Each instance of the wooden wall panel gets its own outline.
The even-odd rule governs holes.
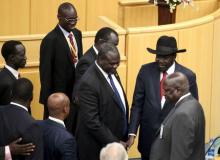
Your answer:
[[[116,22],[118,21],[118,0],[107,0],[109,1],[103,0],[87,0],[87,9],[86,20],[87,18],[86,30],[90,31],[93,30],[97,30],[97,17],[100,16],[105,16],[112,20]]]
[[[30,12],[30,1],[28,0],[16,1],[18,0],[1,0],[0,3],[0,17],[1,21],[0,30],[0,34],[1,36],[6,35],[14,35],[25,34],[29,34]]]
[[[210,131],[211,129],[210,135],[213,136],[219,136],[220,134],[219,113],[220,115],[220,103],[219,99],[220,95],[220,70],[219,72],[220,64],[220,44],[219,46],[220,38],[220,18],[218,15],[218,19],[214,22],[214,35],[213,54],[213,66],[212,75],[213,80],[212,87],[212,91],[211,116],[211,124]]]
[[[31,0],[31,19],[30,30],[30,34],[33,34],[46,33],[53,29],[58,22],[57,16],[57,12],[58,8],[61,3],[66,2],[66,0]],[[80,30],[85,30],[85,26],[86,0],[79,0],[81,1],[73,0],[67,0],[67,2],[71,2],[76,8],[78,15],[80,19],[77,24],[77,28],[82,29]]]

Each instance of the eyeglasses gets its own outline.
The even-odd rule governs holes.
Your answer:
[[[75,22],[79,21],[79,17],[73,18],[69,18],[59,17],[63,19],[68,23],[77,23]]]

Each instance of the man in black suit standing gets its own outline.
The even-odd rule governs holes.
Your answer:
[[[49,33],[46,36],[42,41],[40,48],[40,68],[39,66],[40,76],[41,87],[40,96],[40,103],[44,104],[44,119],[48,118],[47,100],[50,94],[57,92],[61,92],[64,93],[71,99],[72,92],[75,78],[75,67],[79,59],[82,55],[82,36],[81,31],[76,28],[75,27],[78,19],[77,12],[75,8],[71,3],[66,2],[59,5],[57,17],[59,21],[58,25]],[[67,129],[71,130],[72,123],[71,125],[67,119]]]
[[[97,57],[100,45],[103,43],[107,42],[111,43],[116,46],[117,46],[119,42],[118,33],[114,30],[112,28],[106,27],[104,27],[97,31],[95,38],[93,47],[90,47],[79,61],[77,64],[75,72],[75,83],[73,91],[73,103],[74,101],[73,110],[73,116],[71,117],[75,118],[71,121],[73,121],[73,129],[75,134],[75,131],[77,119],[77,114],[78,110],[77,105],[77,91],[79,86],[80,80],[83,75],[89,67],[93,64]]]
[[[76,146],[76,142],[74,137],[67,131],[64,123],[64,119],[68,116],[70,108],[70,103],[69,99],[65,94],[61,93],[55,93],[51,95],[50,95],[48,99],[49,118],[46,120],[39,122],[40,126],[42,126],[43,130],[44,150],[44,160],[77,160]]]
[[[10,40],[5,42],[2,47],[1,52],[6,64],[5,64],[4,68],[0,71],[0,105],[5,105],[10,103],[11,99],[11,91],[13,83],[19,78],[19,74],[18,69],[21,68],[25,67],[26,61],[25,48],[23,44],[19,41]]]
[[[79,114],[77,122],[76,136],[79,153],[79,160],[95,160],[99,159],[99,153],[102,148],[107,144],[113,142],[119,142],[125,146],[123,147],[127,147],[125,142],[127,139],[128,115],[128,105],[126,97],[118,75],[116,69],[119,65],[120,61],[120,56],[117,47],[111,43],[103,43],[99,49],[99,53],[97,59],[89,68],[83,76],[82,76],[78,94],[79,102]]]
[[[12,89],[12,100],[10,104],[1,107],[0,110],[0,122],[1,120],[0,127],[0,146],[4,146],[8,144],[14,140],[20,137],[22,137],[22,139],[21,143],[33,143],[35,146],[34,150],[31,155],[25,156],[16,155],[12,155],[12,159],[15,160],[20,160],[27,159],[38,160],[43,159],[43,146],[42,135],[40,127],[33,118],[29,115],[28,110],[30,106],[33,96],[33,87],[32,82],[25,78],[20,78],[14,82]]]
[[[162,88],[163,82],[166,78],[166,76],[175,72],[180,72],[184,73],[187,77],[189,81],[190,89],[191,94],[198,100],[198,92],[195,73],[189,69],[181,65],[175,61],[177,52],[178,53],[187,51],[184,49],[178,50],[177,45],[176,39],[174,37],[162,36],[158,39],[156,50],[148,48],[148,51],[151,53],[156,54],[156,61],[151,63],[146,64],[142,66],[137,77],[136,83],[131,110],[131,114],[129,130],[129,139],[128,143],[129,147],[134,143],[134,139],[137,133],[138,128],[140,124],[139,138],[139,142],[138,147],[140,153],[143,160],[149,160],[149,156],[152,143],[155,137],[155,133],[159,128],[161,123],[166,116],[173,107],[175,105],[165,101],[164,93]]]

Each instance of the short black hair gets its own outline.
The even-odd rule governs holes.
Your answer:
[[[116,46],[111,43],[107,42],[105,42],[101,44],[99,49],[99,53],[97,59],[104,58],[102,57],[106,56],[106,54],[110,53],[108,52],[112,52],[118,54],[119,54],[119,52]]]
[[[62,15],[65,9],[66,10],[70,10],[72,7],[75,11],[76,10],[74,6],[72,6],[74,5],[68,2],[65,2],[61,4],[58,8],[58,15]]]
[[[31,100],[32,100],[33,96],[33,85],[31,81],[29,79],[25,78],[21,78],[17,80],[16,80],[13,85],[12,90],[12,100],[22,101],[23,102],[27,102]]]
[[[7,61],[9,56],[15,54],[16,48],[16,46],[22,44],[20,45],[24,45],[19,41],[11,40],[7,41],[3,44],[1,51],[2,55],[5,60],[6,61]]]
[[[108,41],[109,38],[111,33],[113,33],[118,36],[118,33],[113,29],[108,27],[104,27],[99,30],[98,31],[96,34],[95,39],[95,43],[96,43],[101,39],[105,41]]]

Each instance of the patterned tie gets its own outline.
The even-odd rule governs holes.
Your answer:
[[[167,73],[165,72],[163,72],[163,74],[162,78],[160,82],[160,94],[161,100],[164,95],[164,93],[163,84],[166,78]]]
[[[72,47],[71,48],[71,52],[73,64],[74,63],[78,62],[77,61],[76,49],[73,39],[73,35],[71,32],[68,36],[69,39]]]

